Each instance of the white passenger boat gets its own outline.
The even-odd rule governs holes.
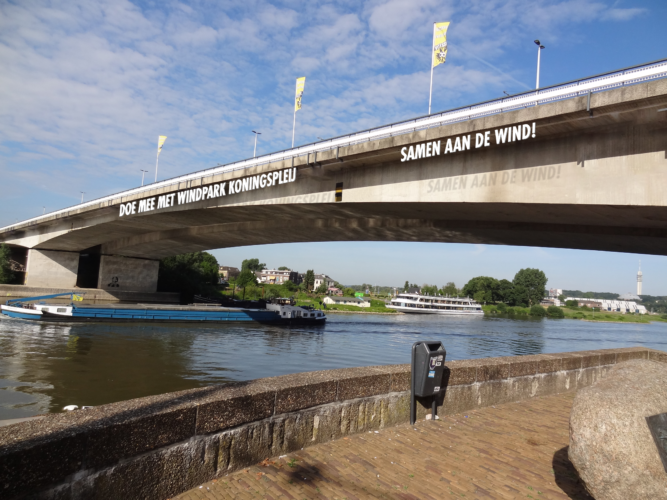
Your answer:
[[[472,299],[468,298],[433,296],[405,293],[402,293],[394,297],[386,307],[394,309],[400,312],[408,313],[427,314],[458,315],[483,315],[482,306]]]

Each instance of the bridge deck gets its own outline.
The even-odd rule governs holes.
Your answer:
[[[180,500],[251,498],[282,499],[324,498],[331,499],[395,498],[408,499],[472,498],[525,499],[590,499],[567,457],[569,415],[574,394],[568,393],[482,409],[470,413],[446,417],[435,423],[422,421],[413,426],[403,425],[311,447],[220,478],[177,496]]]

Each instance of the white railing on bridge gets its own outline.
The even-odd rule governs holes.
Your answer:
[[[67,215],[69,211],[92,206],[104,206],[113,200],[218,174],[313,154],[315,163],[317,153],[334,149],[420,130],[538,105],[611,89],[616,87],[632,85],[650,80],[667,77],[667,58],[658,61],[581,79],[468,106],[333,138],[257,157],[187,174],[89,201],[23,221],[0,229],[0,231],[8,231],[19,225],[32,224],[44,219],[63,214]]]

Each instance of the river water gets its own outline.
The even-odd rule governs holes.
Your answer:
[[[444,317],[413,315],[382,315],[330,314],[325,326],[280,327],[254,324],[179,325],[157,324],[42,324],[4,318],[0,319],[0,420],[61,411],[65,405],[95,405],[202,386],[299,372],[372,365],[410,363],[411,344],[420,340],[441,340],[446,347],[448,360],[638,346],[667,350],[667,323],[639,324],[592,323],[574,320]]]

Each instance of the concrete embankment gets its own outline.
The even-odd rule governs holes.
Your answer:
[[[83,297],[83,303],[149,303],[180,304],[180,293],[122,291],[110,288],[109,290],[93,288],[60,288],[38,287],[19,285],[0,285],[0,296],[3,304],[8,300],[21,298],[75,292]],[[61,302],[66,301],[67,297],[62,297],[58,299],[48,299],[52,302]]]
[[[215,478],[269,458],[353,434],[409,422],[410,365],[390,365],[303,373],[190,390],[121,402],[68,413],[48,415],[43,418],[0,428],[0,482],[3,498],[16,499],[39,492],[40,498],[69,499],[108,498],[168,498]],[[619,349],[468,360],[447,362],[438,412],[444,416],[484,407],[577,390],[604,376],[614,364],[631,359],[646,359],[667,362],[667,353],[644,348]],[[425,418],[430,401],[418,406],[418,418]]]

